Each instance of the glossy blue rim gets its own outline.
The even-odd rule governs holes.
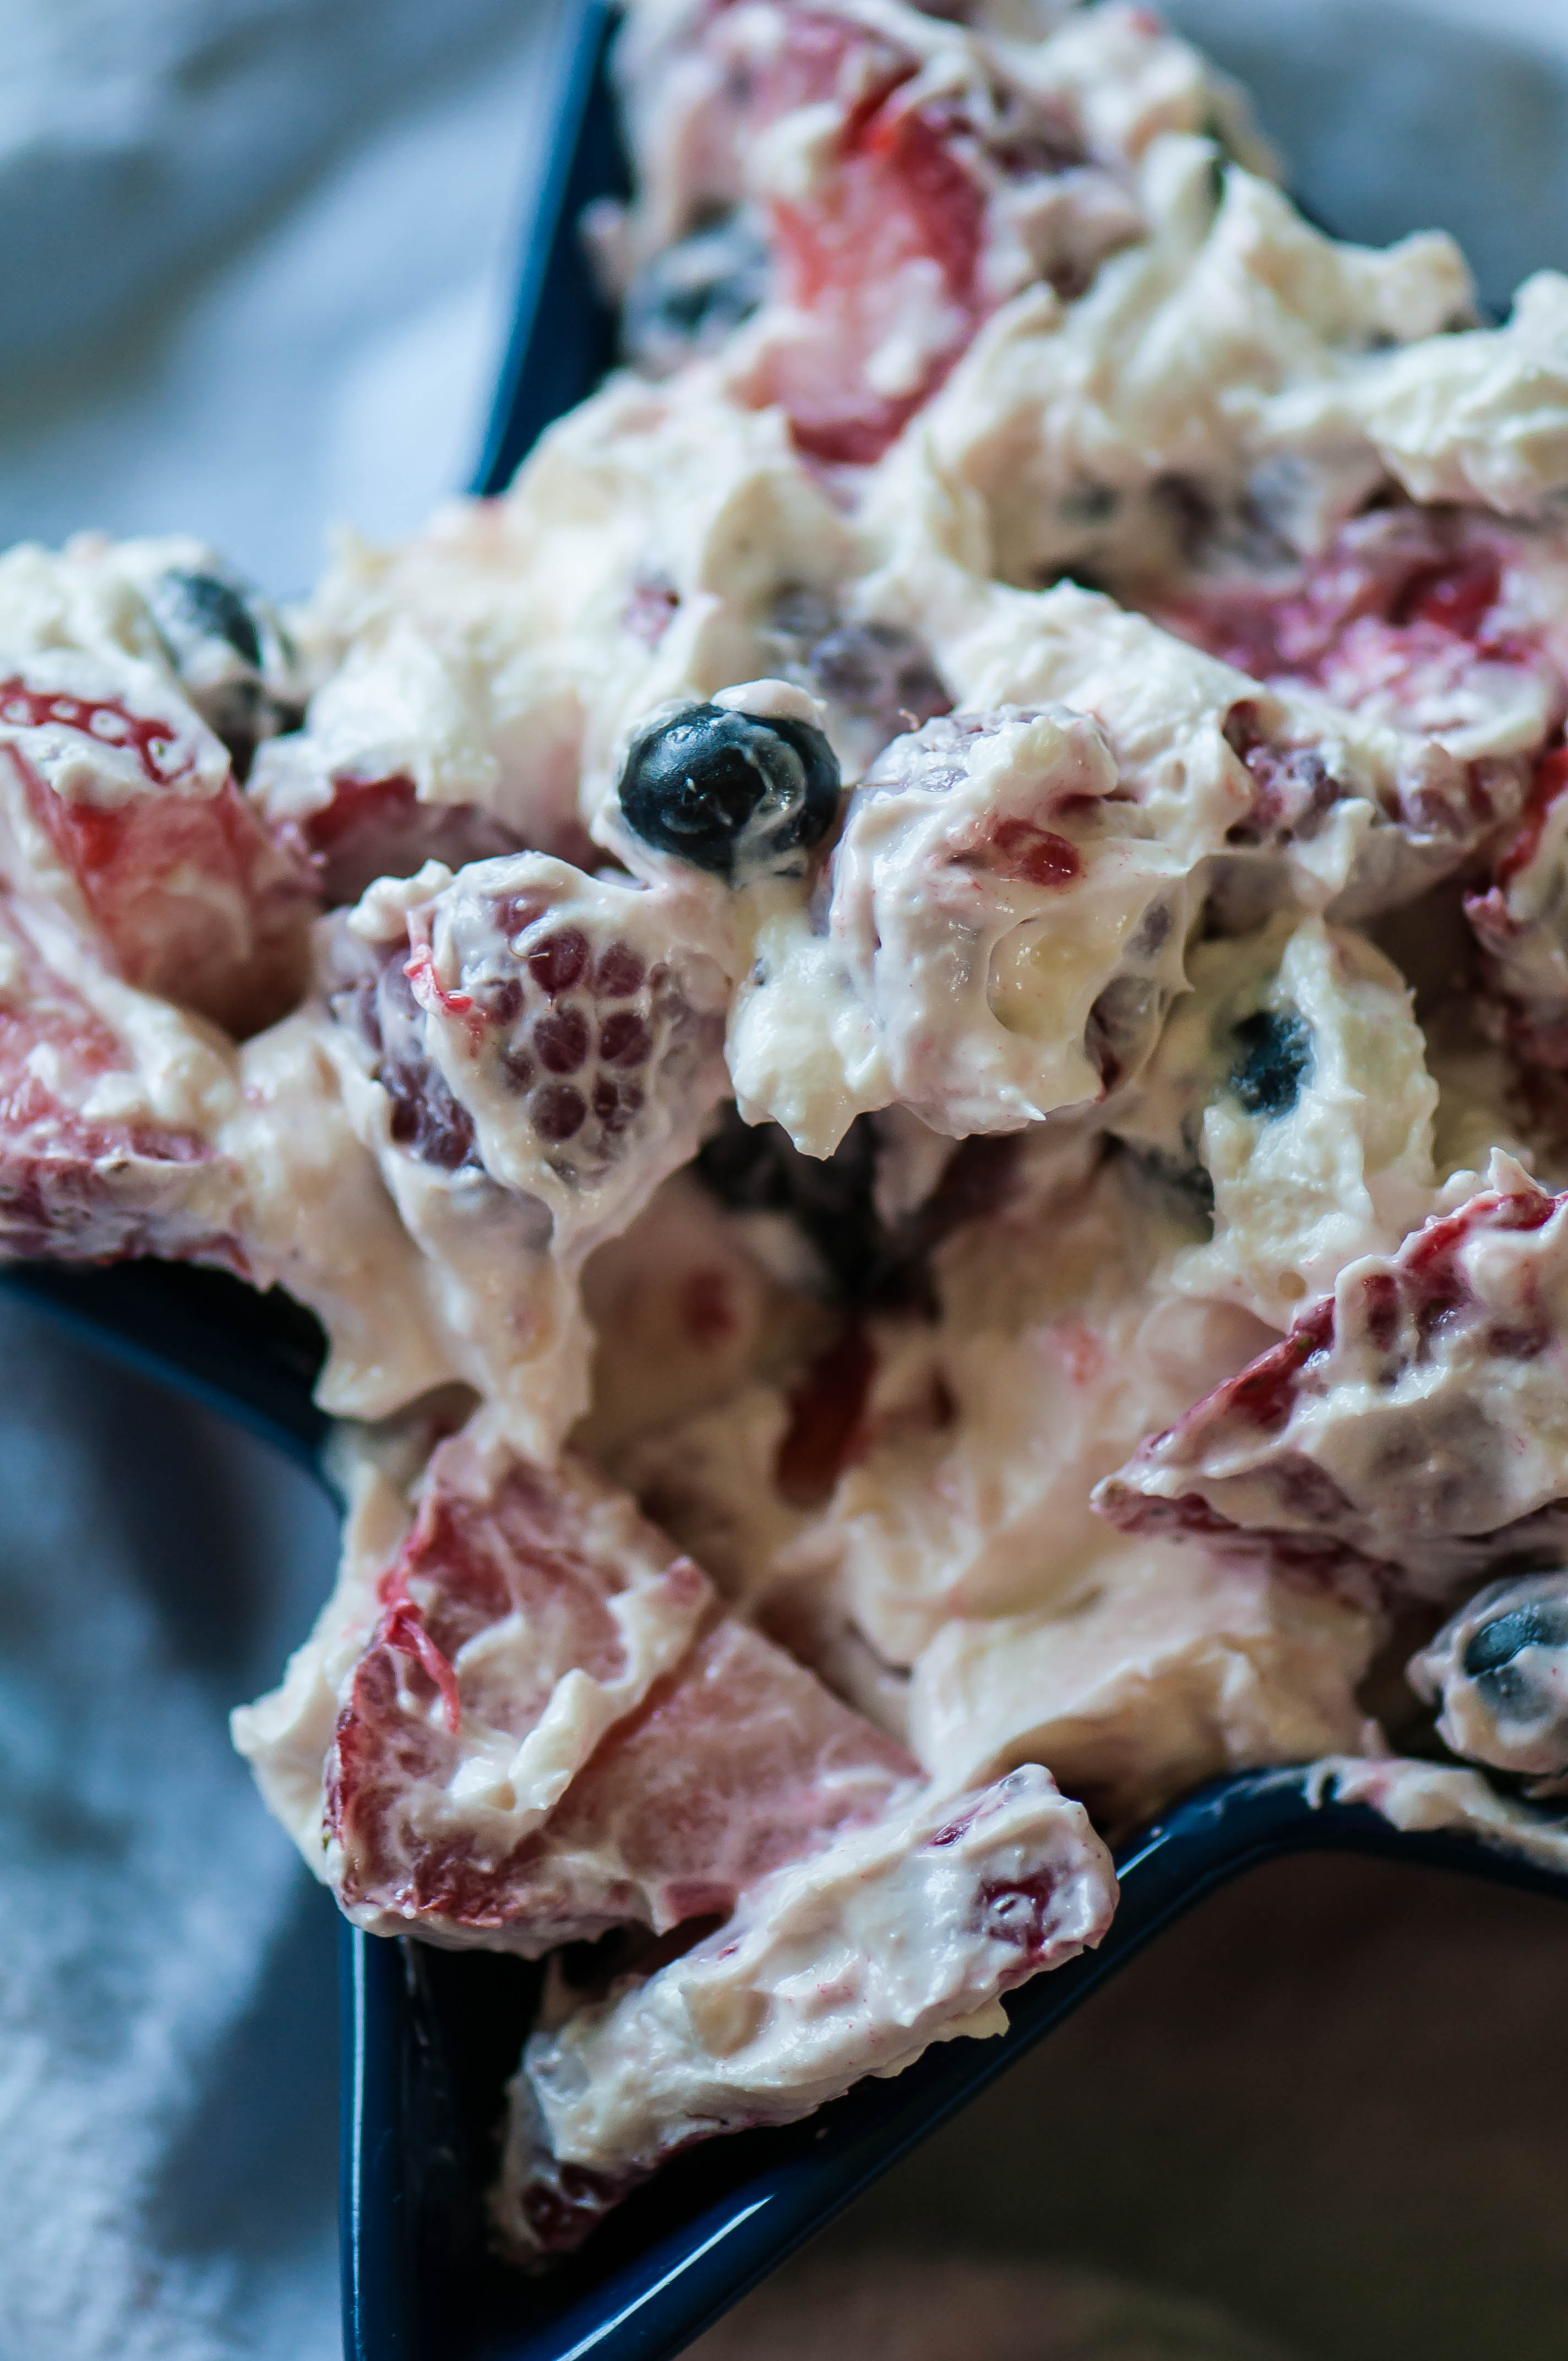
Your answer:
[[[609,81],[609,53],[616,19],[609,0],[579,0],[565,50],[552,155],[524,244],[511,330],[471,489],[482,497],[502,492],[544,428],[577,403],[612,367],[617,354],[618,319],[594,281],[578,226],[586,207],[596,200],[628,194],[630,176]]]

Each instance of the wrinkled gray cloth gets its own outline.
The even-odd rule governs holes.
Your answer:
[[[333,1906],[260,1813],[249,1779],[227,1743],[226,1709],[269,1679],[317,1606],[334,1562],[334,1516],[313,1483],[262,1446],[138,1380],[106,1371],[13,1303],[0,1303],[0,2354],[20,2361],[198,2361],[242,2351],[313,2361],[335,2354],[335,2043]]]
[[[259,1806],[226,1743],[227,1707],[272,1682],[331,1577],[332,1520],[306,1480],[245,1437],[90,1359],[33,1316],[0,1301],[0,2361],[324,2361],[336,2352],[334,1917]],[[538,165],[558,26],[543,0],[0,0],[0,537],[186,528],[209,534],[276,593],[310,579],[329,518],[399,532],[466,472],[505,330],[518,229]],[[1351,2361],[1404,2352],[1545,2361],[1562,2350],[1568,2303],[1555,2198],[1567,2169],[1555,1998],[1564,1944],[1547,1906],[1391,1897],[1371,1872],[1321,1870],[1289,1898],[1210,1905],[835,2235],[836,2269],[861,2240],[1065,2255],[1179,2293],[1123,2301],[1069,2277],[1052,2326],[1047,2290],[959,2263],[925,2286],[920,2351],[968,2361],[965,2306],[1040,2304],[1039,2353],[1144,2355],[1157,2329],[1190,2359],[1253,2349],[1201,2307],[1234,2307],[1262,2338]],[[1440,220],[1465,237],[1491,302],[1539,262],[1568,263],[1568,4],[1548,0],[1180,0],[1169,12],[1253,84],[1304,201],[1335,232],[1376,239]],[[751,2311],[757,2353],[836,2354],[815,2283],[783,2286]],[[879,2308],[874,2254],[837,2306]]]

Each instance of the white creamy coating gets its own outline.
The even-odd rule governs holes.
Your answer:
[[[1219,122],[1237,152],[1262,165],[1266,156],[1236,87],[1145,9],[1119,4],[1070,13],[1061,21],[1021,0],[970,9],[964,23],[926,16],[894,0],[849,0],[835,16],[886,38],[924,67],[924,87],[983,95],[987,81],[1025,94],[1080,124],[1089,153],[1106,164],[1136,159],[1158,132]],[[692,0],[639,0],[618,46],[617,71],[639,160],[637,199],[612,241],[625,259],[645,262],[687,230],[703,212],[739,196],[748,160],[724,115],[726,70],[735,62],[724,43],[704,44],[705,11]],[[765,49],[780,21],[777,8],[733,9],[735,48]],[[796,136],[808,149],[815,121]]]
[[[899,741],[871,773],[852,805],[824,886],[826,927],[795,914],[759,935],[757,961],[737,996],[727,1052],[739,1099],[749,1116],[773,1115],[809,1154],[828,1154],[855,1114],[897,1103],[938,1132],[1008,1131],[1101,1094],[1102,1080],[1084,1046],[1091,1007],[1115,976],[1145,971],[1153,1021],[1179,977],[1186,914],[1179,871],[1160,848],[1121,829],[1125,807],[1107,803],[1120,783],[1102,731],[1068,712],[1002,710],[991,717],[929,723],[917,740]]]
[[[1227,1769],[1355,1749],[1367,1727],[1354,1692],[1370,1662],[1376,1629],[1367,1612],[1176,1546],[1146,1542],[1108,1551],[1087,1570],[1091,1587],[1064,1610],[947,1621],[915,1664],[909,1700],[910,1741],[933,1776],[953,1784],[994,1776],[1021,1762],[1047,1761],[1067,1786],[1091,1802],[1100,1825],[1124,1829],[1155,1812],[1168,1796]]]
[[[359,638],[315,694],[308,711],[306,735],[270,740],[258,752],[255,789],[274,818],[294,818],[318,808],[328,799],[334,777],[371,781],[407,774],[422,800],[437,803],[499,801],[499,765],[488,742],[487,683],[476,665],[446,654],[422,634],[411,616],[393,613],[375,638]]]
[[[637,1517],[630,1503],[576,1466],[552,1479],[567,1494],[576,1552],[617,1569],[620,1586],[606,1602],[618,1638],[617,1664],[598,1674],[557,1663],[547,1701],[521,1739],[490,1711],[536,1686],[548,1638],[548,1593],[488,1620],[452,1658],[451,1672],[462,1706],[448,1776],[411,1781],[399,1801],[399,1841],[411,1852],[462,1842],[499,1861],[543,1820],[602,1739],[686,1653],[711,1600],[706,1582]],[[316,1875],[334,1883],[341,1875],[340,1844],[323,1820],[323,1764],[340,1718],[350,1708],[364,1653],[387,1609],[386,1578],[422,1501],[421,1487],[407,1497],[372,1456],[362,1453],[349,1456],[349,1521],[338,1584],[276,1693],[234,1715],[235,1738]],[[491,1414],[469,1428],[460,1476],[443,1468],[442,1482],[459,1500],[503,1482],[509,1453],[502,1422]],[[374,1931],[400,1932],[400,1914],[360,1905],[353,1915]],[[426,1586],[416,1573],[410,1583],[415,1609],[426,1603]],[[428,1718],[439,1725],[444,1703],[438,1695]]]
[[[302,1012],[269,1029],[239,1052],[239,1103],[216,1133],[218,1146],[246,1174],[246,1197],[237,1219],[257,1282],[280,1285],[319,1314],[330,1348],[314,1392],[322,1407],[338,1418],[379,1419],[457,1377],[450,1340],[442,1334],[440,1282],[400,1223],[371,1154],[349,1126],[330,1053],[316,1018]]]
[[[1481,1772],[1465,1766],[1389,1756],[1338,1754],[1313,1763],[1309,1773],[1309,1798],[1369,1805],[1399,1828],[1413,1832],[1452,1832],[1471,1836],[1560,1873],[1568,1869],[1568,1831],[1561,1818],[1546,1816],[1498,1792]]]
[[[1173,1264],[1172,1283],[1193,1295],[1234,1300],[1274,1326],[1284,1329],[1302,1298],[1322,1292],[1347,1261],[1370,1251],[1392,1251],[1433,1205],[1432,1120],[1438,1096],[1403,980],[1363,937],[1285,915],[1245,944],[1212,940],[1189,954],[1192,992],[1176,1006],[1134,1107],[1115,1121],[1121,1137],[1151,1141],[1178,1166],[1198,1155],[1213,1185],[1215,1234],[1209,1244],[1186,1249]],[[1263,1020],[1287,1045],[1278,1104],[1245,1104],[1247,1026]]]
[[[28,653],[16,688],[8,695],[0,687],[0,745],[15,751],[58,796],[107,809],[153,791],[145,761],[132,741],[135,723],[158,725],[150,750],[159,773],[159,793],[205,796],[218,793],[230,773],[229,756],[216,737],[152,665],[124,655],[49,648]],[[43,700],[55,697],[73,721],[64,727]],[[73,714],[81,707],[92,714],[85,731]],[[6,663],[0,642],[0,669]]]
[[[688,1159],[724,1080],[718,1049],[723,977],[703,950],[672,943],[668,910],[655,893],[614,881],[597,882],[543,854],[473,864],[458,879],[433,862],[414,880],[372,888],[347,922],[351,932],[412,982],[407,1047],[444,1084],[474,1134],[474,1151],[441,1163],[399,1138],[400,1110],[352,1016],[325,1026],[321,1038],[336,1071],[349,1123],[375,1156],[405,1228],[426,1259],[425,1297],[437,1308],[444,1358],[486,1397],[505,1404],[519,1444],[547,1462],[587,1404],[591,1337],[578,1301],[577,1274],[589,1249],[627,1224],[671,1170]],[[554,1111],[570,1104],[576,1126],[564,1131]],[[609,1091],[609,1114],[599,1115],[599,1093]]]
[[[1355,922],[1409,898],[1455,868],[1493,827],[1518,812],[1529,783],[1523,761],[1499,759],[1487,774],[1488,799],[1480,806],[1464,764],[1478,753],[1516,754],[1519,717],[1507,712],[1499,745],[1486,727],[1477,745],[1464,730],[1423,735],[1282,681],[1266,686],[1102,596],[1067,583],[1033,596],[979,582],[926,550],[877,579],[874,594],[901,613],[906,601],[925,607],[934,653],[965,707],[1058,700],[1100,720],[1146,829],[1204,872],[1212,885],[1256,917],[1286,901]],[[1323,781],[1322,797],[1288,794],[1278,811],[1272,808],[1268,775],[1250,768],[1231,741],[1236,734],[1257,744],[1288,787],[1295,773]],[[1541,728],[1540,704],[1531,698],[1525,732]]]
[[[1427,338],[1471,309],[1470,278],[1453,241],[1435,236],[1410,239],[1383,254],[1334,243],[1304,223],[1277,189],[1234,165],[1218,177],[1211,141],[1170,134],[1153,142],[1142,160],[1138,191],[1150,236],[1106,263],[1082,300],[1065,306],[1047,290],[1029,289],[994,315],[883,470],[870,496],[872,516],[891,536],[899,508],[932,508],[921,478],[933,477],[954,504],[949,551],[975,572],[1026,583],[1102,544],[1132,566],[1159,544],[1160,522],[1140,501],[1156,478],[1179,474],[1236,487],[1271,447],[1270,403],[1294,385],[1336,384],[1374,342]],[[1376,477],[1376,456],[1357,455],[1358,492]]]
[[[150,664],[110,647],[88,653],[72,646],[46,646],[14,657],[0,640],[0,682],[10,674],[9,695],[0,686],[0,870],[31,898],[42,893],[58,904],[82,933],[91,936],[94,926],[71,863],[52,837],[38,799],[56,796],[66,805],[113,812],[157,794],[205,799],[220,793],[230,774],[226,750],[165,677]],[[151,755],[160,775],[155,784],[133,740],[137,723],[156,726]],[[192,878],[185,891],[200,890]]]
[[[0,896],[0,1035],[12,1170],[0,1170],[0,1249],[32,1255],[53,1251],[89,1259],[154,1251],[176,1259],[194,1253],[244,1269],[237,1236],[245,1197],[244,1171],[220,1144],[222,1126],[236,1098],[233,1050],[212,1027],[109,974],[53,906]],[[84,1016],[93,1030],[71,1040]]]
[[[587,1400],[590,1345],[569,1279],[556,1271],[547,1253],[548,1232],[540,1209],[514,1202],[477,1171],[454,1178],[398,1153],[390,1136],[390,1106],[337,1027],[323,1028],[321,1043],[334,1065],[347,1119],[358,1139],[373,1151],[404,1230],[431,1267],[426,1287],[439,1320],[442,1358],[455,1375],[506,1409],[523,1444],[550,1456]]]
[[[863,2072],[896,2073],[941,2033],[994,2034],[1005,2028],[996,1992],[1097,1940],[1108,1917],[1110,1864],[1080,1806],[1060,1798],[1047,1774],[1031,1765],[973,1804],[924,1794],[872,1828],[842,1838],[811,1861],[781,1871],[757,1887],[727,1927],[655,1976],[531,2039],[497,2211],[515,2236],[517,2190],[529,2168],[535,2108],[559,2160],[638,2177],[696,2131],[797,2119]],[[976,1905],[977,1890],[1003,1894],[1016,1881],[1017,1903]]]
[[[145,1121],[160,1128],[211,1138],[234,1108],[237,1081],[234,1048],[213,1027],[152,994],[139,991],[111,972],[63,917],[47,903],[16,901],[8,904],[8,917],[34,943],[50,970],[67,982],[120,1044],[121,1060],[95,1074],[88,1091],[76,1104],[86,1121],[117,1124]],[[24,998],[28,982],[24,971],[14,986]]]
[[[444,1079],[474,1118],[483,1167],[504,1188],[549,1208],[553,1257],[572,1268],[594,1245],[620,1230],[663,1180],[694,1154],[705,1118],[725,1088],[717,1028],[728,998],[723,974],[703,947],[680,943],[680,902],[614,881],[590,879],[562,862],[527,855],[470,867],[411,917],[411,940],[429,940],[429,962],[413,985],[425,1015],[425,1038]],[[488,987],[548,955],[548,946],[570,935],[598,950],[597,967],[564,1004],[591,1041],[601,1007],[650,994],[647,1016],[630,1018],[648,1038],[635,1064],[641,1101],[624,1138],[612,1133],[594,1153],[582,1148],[580,1133],[553,1143],[520,1120],[518,1065],[484,1054],[483,1038],[468,1020]],[[649,981],[617,994],[602,983],[609,961],[627,954]],[[520,932],[508,934],[521,904],[531,913]],[[549,1010],[558,1019],[564,998],[554,995]]]
[[[668,698],[701,697],[768,670],[760,634],[780,594],[817,586],[827,595],[856,566],[851,534],[802,466],[777,415],[743,411],[695,383],[672,395],[620,378],[548,430],[511,491],[497,503],[453,504],[403,550],[382,552],[345,540],[312,606],[311,632],[342,660],[312,705],[305,741],[262,751],[261,792],[282,811],[320,799],[323,777],[408,772],[423,799],[475,802],[549,848],[578,799],[592,820],[611,782],[610,767],[630,722]]]
[[[1563,1372],[1568,1344],[1568,1204],[1541,1191],[1519,1165],[1497,1150],[1483,1191],[1409,1239],[1398,1256],[1365,1256],[1339,1272],[1332,1300],[1313,1314],[1325,1334],[1282,1372],[1284,1415],[1258,1413],[1223,1391],[1148,1444],[1100,1494],[1116,1521],[1157,1521],[1157,1503],[1196,1499],[1263,1547],[1307,1535],[1329,1559],[1394,1569],[1418,1596],[1442,1599],[1496,1560],[1552,1541],[1563,1523],[1568,1414]]]
[[[1268,426],[1278,445],[1288,448],[1358,431],[1409,494],[1417,500],[1474,502],[1507,515],[1536,515],[1568,486],[1568,277],[1543,269],[1519,287],[1508,320],[1499,328],[1477,328],[1376,357],[1340,382],[1284,397],[1274,405]]]
[[[114,541],[101,533],[81,533],[56,552],[35,543],[18,544],[0,555],[0,646],[13,655],[52,650],[79,652],[111,663],[122,655],[159,671],[167,680],[182,679],[199,695],[225,683],[236,665],[236,651],[209,644],[200,650],[172,644],[170,618],[159,593],[169,577],[216,578],[230,588],[242,587],[214,549],[192,535],[181,533]],[[295,688],[294,658],[269,608],[251,597],[265,674],[274,676],[274,686]],[[189,641],[189,628],[176,636]]]
[[[710,1592],[699,1574],[641,1521],[630,1502],[574,1464],[553,1479],[570,1496],[575,1547],[585,1558],[615,1566],[620,1586],[606,1602],[616,1637],[616,1667],[591,1673],[578,1665],[554,1664],[548,1702],[521,1738],[497,1714],[538,1682],[545,1649],[543,1599],[535,1598],[483,1625],[453,1656],[450,1668],[461,1703],[455,1766],[446,1780],[412,1783],[400,1803],[400,1834],[411,1851],[461,1840],[500,1861],[544,1821],[608,1731],[643,1699],[653,1684],[681,1663],[710,1606]],[[503,1422],[491,1415],[467,1430],[468,1483],[477,1498],[501,1478],[509,1451]],[[356,1921],[380,1932],[400,1931],[400,1914],[359,1906]],[[416,1607],[423,1603],[418,1575],[409,1584]],[[330,1603],[323,1617],[329,1632],[339,1620]],[[329,1839],[325,1852],[331,1875],[335,1845]],[[338,1701],[346,1703],[346,1675]]]
[[[865,1433],[824,1507],[806,1516],[780,1499],[770,1472],[781,1429],[777,1398],[752,1389],[720,1410],[646,1435],[624,1462],[630,1481],[669,1505],[681,1538],[771,1611],[798,1586],[828,1582],[859,1630],[887,1664],[909,1666],[950,1619],[1072,1609],[1096,1585],[1098,1563],[1118,1543],[1088,1505],[1094,1470],[1115,1465],[1123,1438],[1143,1435],[1270,1341],[1269,1332],[1234,1307],[1174,1296],[1166,1282],[1171,1248],[1186,1234],[1180,1213],[1113,1163],[1061,1192],[1038,1216],[1001,1214],[960,1231],[936,1257],[939,1316],[933,1323],[886,1317],[871,1328],[878,1365],[864,1418]]]

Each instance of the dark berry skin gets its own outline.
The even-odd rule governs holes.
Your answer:
[[[1174,1209],[1185,1219],[1201,1225],[1208,1235],[1213,1234],[1214,1195],[1212,1177],[1198,1157],[1195,1147],[1186,1157],[1170,1154],[1154,1146],[1115,1142],[1115,1146],[1135,1184],[1174,1202]]]
[[[262,663],[261,641],[256,619],[239,590],[232,584],[214,576],[171,569],[159,577],[155,597],[155,608],[189,636],[221,639],[247,664],[258,671]]]
[[[1241,1019],[1233,1030],[1237,1053],[1230,1075],[1230,1086],[1246,1113],[1277,1118],[1295,1106],[1301,1081],[1312,1062],[1310,1029],[1299,1015],[1259,1010]]]
[[[1464,1653],[1463,1670],[1483,1693],[1493,1710],[1503,1713],[1525,1709],[1530,1702],[1530,1683],[1515,1660],[1529,1647],[1559,1648],[1568,1642],[1568,1602],[1540,1599],[1517,1607],[1484,1624],[1473,1634]]]
[[[840,781],[838,762],[825,735],[811,724],[788,718],[764,719],[707,704],[689,706],[640,736],[630,749],[618,793],[628,826],[644,841],[734,885],[799,868],[806,853],[827,837],[838,816]]]
[[[894,1228],[883,1223],[875,1207],[877,1137],[875,1117],[857,1116],[833,1154],[823,1159],[808,1158],[772,1122],[748,1126],[730,1105],[695,1159],[695,1174],[712,1196],[735,1213],[778,1213],[789,1217],[806,1239],[821,1266],[824,1290],[831,1300],[851,1307],[926,1312],[934,1309],[928,1257],[943,1238],[963,1224],[984,1217],[1004,1202],[1016,1157],[1017,1137],[978,1136],[960,1142],[930,1198]]]
[[[289,666],[293,657],[280,626],[251,600],[243,584],[214,574],[172,567],[158,577],[148,593],[151,618],[198,711],[228,747],[239,779],[245,779],[257,745],[263,737],[300,726],[303,712],[277,675],[280,665]],[[214,681],[209,668],[214,643],[226,649],[229,659]]]

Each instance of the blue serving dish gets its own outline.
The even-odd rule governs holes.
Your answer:
[[[352,2361],[645,2361],[675,2354],[905,2154],[991,2083],[1165,1926],[1216,1887],[1264,1861],[1306,1850],[1353,1850],[1568,1896],[1568,1880],[1462,1837],[1402,1834],[1367,1807],[1313,1800],[1301,1771],[1271,1769],[1223,1778],[1176,1806],[1121,1852],[1122,1905],[1102,1948],[1011,1996],[1005,2037],[939,2045],[894,2081],[871,2081],[797,2125],[720,2138],[674,2161],[616,2210],[578,2255],[533,2278],[499,2263],[486,2235],[485,2193],[494,2169],[502,2097],[534,2004],[540,1971],[515,1960],[342,1930],[342,2233],[344,2349]],[[13,1266],[5,1282],[101,1349],[238,1419],[319,1474],[328,1422],[310,1398],[323,1347],[314,1323],[276,1291],[263,1298],[221,1273],[144,1263],[100,1269]],[[474,489],[499,491],[543,428],[595,386],[615,357],[616,321],[593,285],[576,227],[585,203],[625,190],[626,170],[606,72],[609,10],[591,0],[576,18],[557,116],[557,140],[524,258],[514,327]]]

